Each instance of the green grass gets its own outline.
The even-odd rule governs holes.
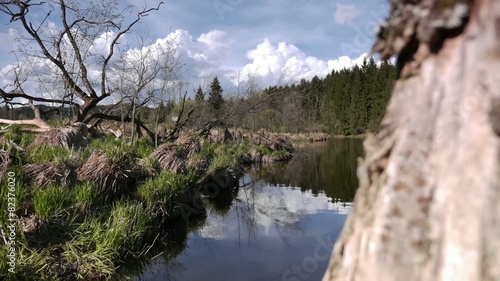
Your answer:
[[[146,246],[144,242],[148,242],[153,239],[159,228],[150,213],[139,202],[133,201],[119,201],[114,205],[109,218],[106,224],[106,228],[102,238],[98,243],[96,247],[107,247],[113,249],[117,249],[118,256],[113,258],[118,259],[124,255],[131,254],[137,256],[143,251]]]
[[[154,148],[153,144],[146,138],[145,137],[141,137],[136,141],[134,143],[134,148],[135,152],[139,158],[145,158],[147,157],[153,152]]]
[[[56,162],[60,163],[64,162],[69,159],[74,157],[78,157],[78,152],[61,147],[43,144],[39,146],[34,147],[27,150],[26,160],[28,163],[35,164],[41,163]]]
[[[90,280],[101,279],[108,280],[115,275],[120,265],[135,259],[143,257],[157,236],[160,230],[160,224],[140,202],[135,200],[121,200],[106,208],[101,213],[94,215],[88,215],[73,228],[68,230],[68,240],[39,249],[25,249],[22,265],[27,270],[24,272],[37,271],[33,276],[25,276],[30,280],[63,280],[65,272],[72,272],[74,264],[78,264],[76,275],[78,280]],[[58,263],[47,263],[48,259],[57,259]]]
[[[71,191],[73,198],[73,202],[75,202],[75,206],[80,210],[89,210],[93,206],[99,205],[99,203],[103,203],[103,199],[97,187],[90,183],[86,182],[77,184]]]
[[[35,134],[31,133],[23,132],[21,130],[21,126],[16,124],[10,126],[7,130],[2,136],[4,140],[11,141],[21,146],[21,147],[25,148],[30,144],[32,143],[35,137]]]
[[[139,198],[145,202],[150,207],[160,206],[161,207],[167,206],[171,207],[173,204],[178,203],[185,194],[191,184],[195,183],[197,179],[197,175],[193,172],[189,171],[185,174],[176,174],[163,171],[156,177],[148,179],[138,186],[136,193]]]
[[[109,136],[104,136],[97,138],[93,139],[91,142],[86,148],[84,152],[84,158],[88,158],[95,150],[103,150],[109,158],[113,161],[117,161],[125,157],[135,157],[134,152],[129,148],[126,145],[122,140]]]
[[[6,140],[12,141],[18,144],[20,143],[21,139],[22,132],[21,131],[21,126],[16,124],[13,124],[8,127],[7,131],[3,134],[3,138]]]
[[[220,169],[238,166],[238,165],[244,155],[245,156],[249,151],[249,146],[245,144],[216,144],[213,148],[213,158],[212,158],[208,168],[208,173],[213,172]]]
[[[52,218],[61,214],[67,208],[73,204],[73,198],[70,191],[68,189],[55,186],[49,186],[43,189],[37,187],[33,187],[32,192],[32,197],[34,210],[36,215],[42,220],[48,220]]]
[[[104,136],[93,139],[87,148],[86,147],[85,156],[87,157],[95,150],[99,149],[105,151],[108,157],[112,159],[119,159],[126,155],[133,157],[140,158],[146,158],[153,152],[154,148],[153,144],[147,139],[143,137],[134,142],[133,145],[128,144],[128,140],[124,141],[111,136]]]

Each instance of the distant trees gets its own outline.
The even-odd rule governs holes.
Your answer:
[[[223,90],[217,77],[214,77],[214,78],[210,86],[210,90],[208,98],[208,102],[212,110],[213,114],[217,117],[219,117],[221,113],[221,109],[224,103],[224,98],[223,100],[222,94]]]
[[[378,66],[371,57],[360,66],[356,66],[351,69],[335,70],[322,79],[316,76],[309,81],[302,79],[298,85],[274,86],[266,88],[261,95],[261,99],[269,99],[263,107],[251,117],[252,125],[242,124],[246,126],[264,128],[274,131],[299,132],[304,131],[325,131],[331,133],[345,135],[355,135],[364,133],[366,130],[377,131],[390,96],[392,86],[396,76],[396,67],[385,61]]]

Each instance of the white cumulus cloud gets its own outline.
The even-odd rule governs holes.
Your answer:
[[[186,70],[196,77],[202,77],[207,75],[216,69],[220,68],[226,60],[232,49],[232,46],[235,41],[228,36],[226,32],[218,30],[213,30],[202,34],[196,38],[193,38],[188,31],[179,29],[168,35],[165,40],[175,39],[179,44],[179,51],[182,58],[186,65]]]
[[[267,38],[262,43],[258,44],[255,48],[247,52],[247,58],[252,61],[244,66],[242,72],[244,77],[250,75],[260,76],[262,82],[265,86],[272,85],[279,82],[284,83],[292,83],[300,81],[300,79],[311,79],[315,76],[324,77],[333,70],[341,70],[345,68],[350,68],[356,65],[361,65],[367,54],[363,54],[356,58],[352,59],[346,56],[343,56],[337,59],[325,61],[313,56],[309,56],[294,45],[281,42],[276,45],[272,44]]]

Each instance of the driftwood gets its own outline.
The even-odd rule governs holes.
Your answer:
[[[336,244],[324,280],[395,280],[432,280],[441,281],[500,280],[500,55],[500,1],[480,0],[474,2],[456,1],[394,1],[383,43],[378,42],[377,49],[385,54],[399,53],[400,78],[396,83],[381,132],[375,136],[369,136],[365,142],[366,158],[359,163],[358,174],[360,185],[355,200],[354,208]],[[412,35],[412,31],[428,28],[426,19],[399,20],[399,29],[405,29],[409,24],[408,40],[396,41],[394,18],[405,16],[400,10],[404,7],[411,13],[413,2],[421,16],[429,15],[424,4],[448,4],[447,17],[460,5],[470,4],[467,17],[457,18],[459,26],[428,31],[432,38],[426,41],[425,32]],[[400,48],[390,47],[395,42],[408,44]]]

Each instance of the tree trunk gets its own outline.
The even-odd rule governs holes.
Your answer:
[[[332,257],[323,281],[338,280],[395,280],[440,280],[445,281],[500,280],[500,32],[500,1],[493,0],[472,1],[468,21],[463,29],[437,46],[430,46],[430,51],[415,70],[415,60],[400,60],[401,74],[412,67],[411,75],[402,75],[396,83],[390,103],[379,134],[367,137],[365,144],[366,156],[357,169],[360,185],[355,198],[354,208],[334,248]]]

